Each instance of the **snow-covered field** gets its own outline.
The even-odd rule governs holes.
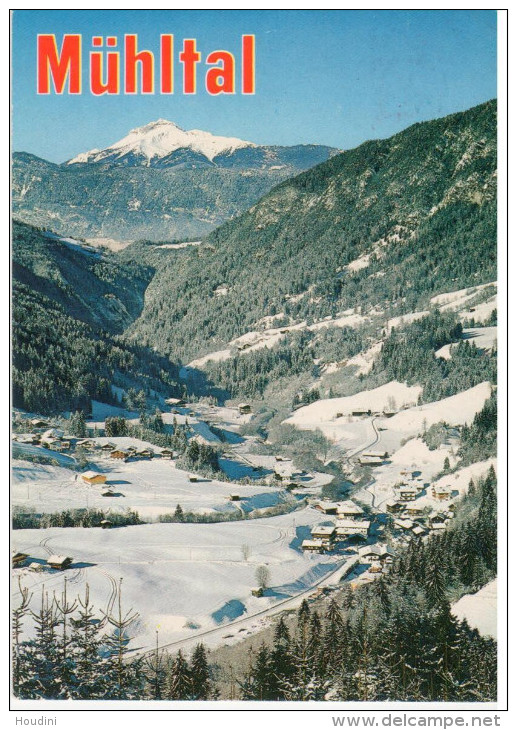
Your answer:
[[[452,474],[443,476],[435,482],[438,487],[450,487],[460,495],[465,494],[468,488],[468,484],[472,478],[475,482],[486,475],[492,465],[497,472],[497,460],[494,458],[481,462],[477,462],[460,469]]]
[[[82,592],[88,583],[94,605],[105,610],[112,594],[113,581],[122,578],[123,605],[141,613],[130,648],[152,646],[158,628],[161,643],[183,638],[205,629],[210,629],[240,616],[257,612],[312,585],[320,578],[340,565],[342,559],[326,555],[304,555],[299,548],[302,540],[309,536],[311,526],[322,521],[321,513],[309,508],[283,516],[245,522],[210,524],[170,524],[146,525],[106,530],[98,528],[55,528],[44,530],[17,530],[14,535],[14,549],[28,553],[31,560],[44,562],[52,552],[73,557],[72,567],[64,572],[36,573],[23,568],[15,570],[38,599],[38,588],[44,584],[47,591],[60,590],[67,575],[69,593]],[[271,587],[263,598],[252,597],[251,590],[256,584],[255,573],[258,565],[267,565],[271,576]],[[249,556],[244,560],[243,545],[248,546]]]
[[[483,382],[467,390],[441,400],[414,407],[398,413],[390,419],[385,419],[383,425],[392,430],[415,435],[424,430],[424,421],[428,428],[435,423],[443,421],[451,425],[471,424],[476,413],[481,410],[486,400],[491,396],[491,386],[489,382]]]
[[[33,507],[36,512],[56,512],[72,508],[94,508],[108,510],[124,511],[129,508],[137,511],[142,518],[151,519],[161,514],[173,512],[177,504],[181,504],[183,510],[206,513],[216,511],[249,511],[275,505],[284,500],[286,493],[279,489],[263,485],[246,486],[206,479],[200,476],[198,482],[190,482],[188,473],[176,468],[173,461],[159,459],[123,462],[94,454],[91,459],[95,470],[108,475],[106,485],[89,485],[83,482],[78,472],[66,468],[15,460],[13,470],[12,503],[17,506]],[[123,448],[134,442],[141,449],[146,442],[126,438],[112,438],[112,442]],[[115,496],[102,497],[105,486],[110,486]],[[241,499],[238,503],[230,501],[230,493],[238,493]]]
[[[351,396],[328,399],[321,399],[299,409],[285,421],[301,428],[306,428],[326,426],[342,425],[343,419],[351,415],[354,410],[367,409],[377,412],[390,408],[399,408],[405,405],[412,405],[416,403],[422,390],[420,386],[409,386],[395,381],[391,382],[374,389],[360,392]]]
[[[471,628],[476,628],[482,636],[486,636],[497,638],[497,579],[494,579],[483,587],[477,593],[463,596],[458,602],[452,605],[451,611],[460,621],[466,619]]]

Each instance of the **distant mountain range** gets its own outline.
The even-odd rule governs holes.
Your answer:
[[[96,149],[81,153],[59,166],[27,153],[13,153],[13,208],[15,216],[22,221],[49,228],[59,233],[93,239],[135,240],[141,238],[164,240],[202,236],[223,222],[248,208],[275,185],[287,178],[327,160],[340,151],[335,148],[317,145],[263,146],[231,137],[223,137],[199,130],[185,131],[172,122],[161,119],[130,131],[124,138],[102,150]]]

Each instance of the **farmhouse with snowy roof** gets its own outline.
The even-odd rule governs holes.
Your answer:
[[[359,549],[359,555],[362,562],[375,563],[373,562],[389,563],[393,562],[394,553],[389,547],[381,545],[373,545]]]
[[[83,473],[81,477],[83,481],[89,484],[104,484],[107,479],[106,475],[90,470]]]
[[[64,570],[70,566],[72,562],[72,558],[67,556],[56,555],[52,555],[47,559],[47,563],[51,568],[59,570]]]
[[[314,506],[314,508],[326,514],[337,514],[339,504],[335,502],[322,500],[324,501],[317,502]]]
[[[337,514],[339,519],[359,519],[363,516],[364,510],[358,505],[351,500],[340,502],[337,505]]]
[[[338,537],[346,537],[354,535],[358,535],[365,538],[370,534],[371,522],[367,520],[353,520],[348,519],[346,520],[338,520],[336,523],[336,533]]]
[[[448,486],[443,486],[433,485],[431,492],[433,497],[441,501],[446,501],[451,499],[452,489]]]
[[[382,466],[384,462],[384,459],[376,456],[361,456],[359,459],[359,464],[362,466]]]
[[[402,486],[397,489],[397,500],[406,502],[415,500],[419,490],[414,487],[408,486]]]
[[[309,540],[307,539],[302,542],[302,547],[301,545],[303,551],[312,552],[321,552],[325,549],[322,540],[318,539],[313,539]]]
[[[322,545],[326,550],[331,548],[336,536],[336,528],[333,524],[332,526],[317,526],[311,529],[311,535],[313,539],[321,541]]]
[[[129,454],[128,452],[120,449],[116,449],[111,452],[110,453],[110,458],[120,460],[125,460],[128,458]]]

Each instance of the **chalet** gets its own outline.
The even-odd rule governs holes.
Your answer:
[[[55,439],[62,439],[64,435],[64,432],[60,429],[55,428],[51,428],[44,432],[41,437],[42,440]]]
[[[346,537],[352,535],[359,535],[366,538],[370,532],[371,522],[367,520],[338,520],[336,523],[336,533],[338,537]]]
[[[432,513],[428,518],[428,528],[434,531],[439,531],[445,529],[447,521],[446,515],[442,513]]]
[[[325,549],[321,540],[314,539],[310,540],[303,540],[301,547],[303,551],[312,552],[321,552]]]
[[[146,459],[152,459],[154,456],[154,451],[148,448],[145,449],[139,450],[137,450],[135,455],[137,458]]]
[[[433,485],[431,492],[432,492],[432,496],[440,501],[447,501],[451,499],[452,492],[451,488],[447,486],[443,486]]]
[[[29,570],[30,570],[34,572],[41,572],[44,570],[44,566],[42,563],[32,562],[28,565]]]
[[[334,525],[330,526],[320,526],[314,527],[311,531],[312,540],[316,540],[321,542],[323,548],[327,549],[331,548],[336,536],[336,529]]]
[[[417,537],[422,537],[427,534],[428,530],[426,528],[419,524],[415,524],[411,530],[412,534]]]
[[[360,549],[359,553],[361,562],[372,563],[384,563],[389,564],[393,562],[394,553],[389,547],[380,545],[372,545]]]
[[[100,522],[101,529],[108,529],[112,527],[113,525],[113,523],[109,520],[105,519]]]
[[[371,456],[361,456],[359,459],[359,464],[362,466],[382,466],[384,462],[383,458]]]
[[[128,458],[129,454],[128,452],[123,450],[117,449],[116,449],[111,452],[110,453],[110,458],[120,460],[124,460],[124,461]]]
[[[396,514],[402,512],[406,508],[405,504],[395,500],[391,500],[385,503],[386,511],[391,514]]]
[[[189,475],[189,481],[192,482],[198,482],[198,478],[197,475]]]
[[[19,567],[23,565],[28,557],[28,555],[21,552],[13,552],[12,555],[12,567]]]
[[[101,450],[106,453],[110,453],[114,450],[116,449],[116,444],[115,444],[111,442],[107,442],[107,443],[101,445]]]
[[[429,522],[429,528],[434,532],[438,532],[443,530],[447,527],[446,521],[437,521],[433,522]]]
[[[420,517],[424,515],[424,507],[416,503],[414,504],[410,504],[405,507],[405,513],[410,516],[415,517]]]
[[[161,455],[162,459],[171,460],[172,460],[173,456],[173,451],[170,449],[165,448],[161,450]]]
[[[414,487],[406,486],[402,486],[397,491],[398,493],[397,497],[399,502],[400,501],[406,502],[415,500],[419,490]]]
[[[39,418],[35,418],[30,421],[31,425],[35,428],[44,428],[48,426],[48,422],[45,420]]]
[[[81,439],[76,442],[76,448],[81,448],[87,450],[92,450],[97,447],[96,446],[95,442],[93,440],[89,439]]]
[[[408,519],[398,519],[396,520],[395,520],[394,524],[396,528],[404,531],[408,531],[412,530],[414,526],[414,522],[412,520]]]
[[[114,494],[110,487],[104,491],[102,493],[101,491],[101,496],[104,497],[110,497],[114,496]]]
[[[352,410],[351,416],[361,417],[370,416],[371,414],[371,409],[362,409],[359,408]]]
[[[387,459],[389,455],[387,451],[380,450],[378,451],[364,451],[361,456],[383,459]]]
[[[47,560],[47,564],[52,568],[58,570],[64,570],[70,566],[72,562],[72,558],[71,557],[56,555],[51,555]]]
[[[70,440],[63,439],[60,443],[61,445],[61,450],[70,450],[71,446],[71,444]]]
[[[325,514],[337,514],[338,507],[338,503],[329,501],[320,501],[314,505],[315,508]]]
[[[233,493],[234,494],[230,494],[230,501],[240,501],[240,499],[241,499],[239,494]]]
[[[278,462],[291,461],[291,459],[282,455],[275,455],[274,459]]]
[[[104,484],[107,479],[106,475],[90,470],[83,473],[81,477],[83,481],[89,484]]]
[[[362,508],[351,500],[348,500],[343,502],[338,503],[337,508],[337,514],[339,519],[360,519],[365,514]]]
[[[248,403],[239,403],[238,406],[239,413],[242,415],[251,413],[251,405]]]
[[[384,410],[383,412],[383,416],[386,418],[390,418],[396,415],[396,411],[392,410]]]
[[[251,591],[252,596],[257,597],[262,597],[264,594],[264,589],[261,587],[257,587],[259,588],[253,588]]]

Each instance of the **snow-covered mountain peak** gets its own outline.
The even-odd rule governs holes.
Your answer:
[[[232,137],[217,136],[202,130],[184,130],[173,122],[163,119],[159,119],[132,130],[125,137],[102,150],[93,150],[78,155],[69,161],[68,164],[91,162],[113,161],[122,160],[129,158],[149,164],[151,160],[161,159],[166,157],[177,150],[188,150],[201,155],[211,161],[217,156],[223,153],[230,154],[236,150],[245,147],[257,147],[253,143]]]

